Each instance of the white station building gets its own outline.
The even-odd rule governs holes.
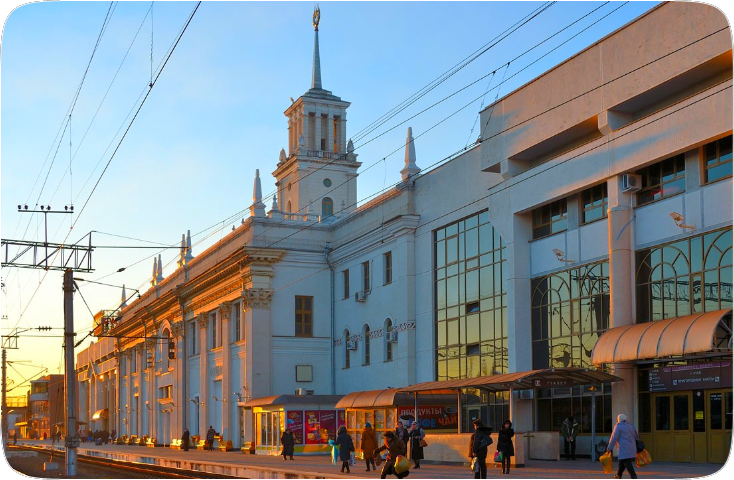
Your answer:
[[[463,385],[458,422],[466,432],[473,417],[497,426],[511,414],[518,432],[556,432],[569,412],[581,423],[578,452],[589,453],[595,440],[608,437],[618,412],[629,415],[656,460],[723,463],[729,454],[732,420],[732,47],[730,27],[721,12],[702,3],[663,3],[481,111],[481,136],[472,148],[425,173],[419,169],[440,160],[422,155],[408,128],[402,182],[367,203],[357,205],[358,161],[345,126],[349,103],[322,87],[317,24],[311,88],[288,107],[288,143],[273,170],[278,198],[268,210],[262,199],[260,172],[256,172],[250,218],[196,258],[184,237],[177,269],[165,278],[158,258],[148,291],[101,322],[99,341],[77,355],[81,418],[95,429],[116,430],[118,436],[147,436],[166,446],[187,428],[202,437],[210,425],[236,448],[258,445],[258,452],[275,452],[280,434],[285,418],[252,414],[258,406],[273,404],[340,411],[333,398],[375,390],[443,388],[463,379],[575,367],[612,374],[620,379],[595,386],[538,383],[529,394]]]

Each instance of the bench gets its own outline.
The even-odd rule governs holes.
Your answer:
[[[156,445],[156,439],[154,438],[150,438],[145,442],[145,446],[150,447],[155,447]]]
[[[234,450],[233,445],[231,440],[228,440],[224,441],[220,440],[219,442],[218,449],[223,452]]]
[[[175,449],[179,449],[179,451],[182,447],[182,440],[180,439],[174,439],[171,441],[170,448]]]

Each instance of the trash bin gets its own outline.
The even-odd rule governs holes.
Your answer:
[[[95,438],[95,445],[99,446],[103,443],[101,438],[97,438],[96,440]]]

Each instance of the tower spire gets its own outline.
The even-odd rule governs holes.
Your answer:
[[[256,169],[256,174],[254,183],[253,194],[253,203],[250,208],[251,216],[265,217],[265,210],[266,206],[262,201],[262,194],[261,183],[259,175],[259,169]]]
[[[317,4],[313,14],[313,25],[315,30],[312,75],[312,80],[311,89],[317,89],[321,91],[322,87],[320,61],[319,49],[318,28],[320,18],[320,10]]]
[[[408,126],[407,134],[405,152],[405,167],[400,171],[403,182],[413,181],[415,176],[422,170],[416,165],[416,154],[413,135],[412,134],[412,128]]]

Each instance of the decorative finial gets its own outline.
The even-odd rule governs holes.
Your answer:
[[[265,205],[262,201],[262,192],[261,183],[259,175],[259,169],[256,169],[256,174],[254,182],[253,195],[253,203],[250,209],[250,216],[265,217]]]
[[[126,300],[127,300],[125,284],[123,284],[122,291],[122,296],[121,301],[120,308],[123,308],[127,306]]]
[[[320,10],[318,4],[317,4],[314,9],[313,18],[312,16],[313,21],[313,25],[316,31],[318,31],[318,27],[320,19]]]
[[[416,154],[413,135],[412,134],[412,128],[408,126],[405,151],[405,167],[400,171],[403,182],[413,181],[415,176],[422,170],[416,165]]]

